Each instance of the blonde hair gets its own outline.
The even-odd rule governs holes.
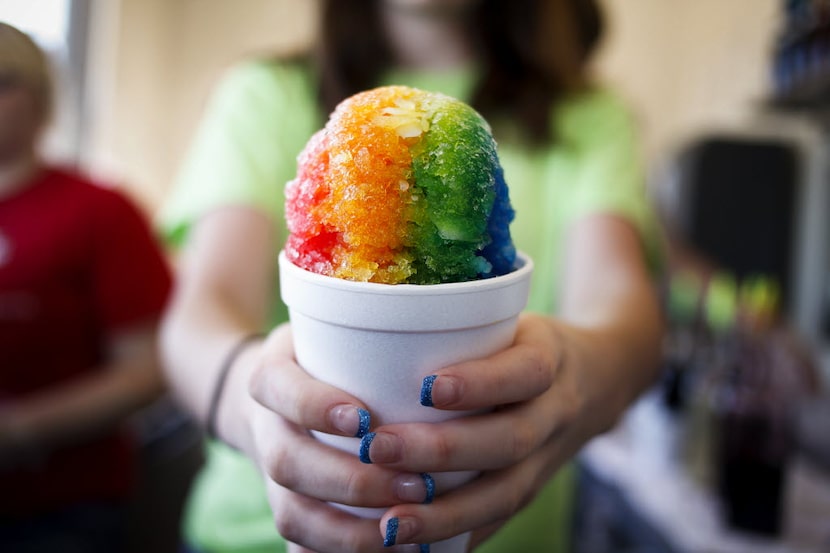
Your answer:
[[[46,55],[27,34],[8,24],[0,22],[0,74],[6,74],[15,79],[33,94],[40,110],[42,122],[46,124],[51,116],[53,107],[53,83],[49,61]]]

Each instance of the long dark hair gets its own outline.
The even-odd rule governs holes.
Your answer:
[[[523,136],[535,145],[551,142],[549,115],[553,105],[566,94],[578,90],[587,84],[584,69],[602,34],[603,22],[596,0],[481,0],[471,10],[468,26],[483,70],[471,98],[473,106],[488,118],[517,120]],[[380,20],[379,0],[328,0],[323,5],[322,36],[318,51],[319,99],[324,109],[331,111],[339,101],[357,92],[376,86],[382,74],[394,63]]]

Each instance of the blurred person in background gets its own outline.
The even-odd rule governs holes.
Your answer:
[[[148,225],[134,205],[118,192],[98,186],[79,173],[49,165],[38,153],[39,140],[49,121],[55,93],[46,56],[28,36],[8,24],[0,23],[0,552],[123,552],[128,497],[131,492],[134,456],[132,442],[122,426],[127,417],[162,393],[163,380],[156,354],[155,330],[171,286],[169,270]]]
[[[382,551],[388,520],[399,518],[397,544],[427,544],[473,529],[476,552],[556,552],[568,550],[569,522],[574,480],[568,461],[589,438],[611,427],[634,398],[654,380],[661,324],[646,260],[655,243],[631,117],[616,95],[590,82],[584,69],[602,31],[600,13],[592,0],[361,0],[324,2],[319,56],[254,60],[231,69],[213,97],[161,218],[167,234],[182,250],[180,284],[165,321],[162,336],[166,370],[182,401],[219,437],[210,444],[209,460],[190,503],[187,531],[191,549],[207,553],[301,551],[330,553]],[[294,361],[285,308],[280,302],[276,269],[278,252],[285,237],[283,186],[295,176],[297,155],[337,102],[354,93],[383,84],[403,84],[448,94],[472,103],[492,124],[517,218],[511,229],[517,246],[536,261],[528,313],[521,317],[514,346],[490,358],[441,369],[432,391],[437,409],[497,407],[491,414],[434,425],[427,435],[414,425],[380,426],[370,451],[372,465],[317,443],[308,429],[349,436],[359,430],[361,401],[308,377]],[[424,471],[483,470],[482,477],[425,505]],[[329,506],[327,502],[390,507],[380,521],[358,519]],[[418,550],[417,546],[398,545],[391,550]]]

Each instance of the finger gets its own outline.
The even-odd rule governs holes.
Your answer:
[[[479,478],[439,497],[430,506],[412,505],[400,505],[390,508],[381,519],[380,524],[383,529],[393,517],[398,519],[398,542],[416,541],[420,543],[432,543],[472,530],[480,531],[471,538],[477,543],[501,524],[529,505],[542,488],[562,465],[576,453],[584,442],[584,437],[579,431],[567,429],[523,461],[504,469],[485,473]],[[411,531],[400,531],[402,527]]]
[[[262,362],[252,376],[249,391],[256,401],[268,409],[305,428],[331,434],[354,437],[361,437],[367,433],[371,424],[370,413],[364,404],[352,396],[334,387],[312,378],[295,363],[289,325],[282,325],[269,336],[264,345]]]
[[[450,410],[470,410],[505,405],[533,398],[546,391],[551,385],[561,361],[560,351],[556,345],[552,327],[546,324],[537,324],[526,318],[519,325],[513,346],[484,359],[470,361],[444,368],[424,379],[421,390],[421,402],[424,406]]]
[[[392,551],[398,553],[416,553],[420,550],[417,545],[400,545],[392,548],[384,547],[382,538],[378,533],[376,520],[359,518],[339,510],[325,503],[295,493],[285,489],[272,482],[267,482],[268,497],[274,516],[275,525],[281,536],[300,547],[299,551],[311,551],[315,553],[379,553]]]
[[[401,505],[390,508],[381,518],[380,527],[383,531],[389,527],[391,520],[396,519],[396,539],[394,543],[434,543],[469,531],[487,528],[481,533],[490,532],[528,505],[532,500],[538,487],[536,478],[546,460],[544,456],[539,455],[527,461],[504,470],[487,473],[477,480],[437,498],[433,504],[427,507],[416,505]],[[472,537],[479,540],[482,535]]]
[[[516,405],[491,413],[466,417],[439,423],[416,423],[382,426],[375,432],[366,435],[361,441],[361,460],[400,470],[433,472],[463,470],[493,470],[508,466],[528,456],[563,427],[567,419],[555,401],[536,401]]]
[[[255,441],[259,444],[275,444],[265,448],[260,457],[261,470],[273,481],[283,487],[298,493],[321,500],[370,507],[386,507],[400,503],[419,503],[431,500],[431,476],[419,473],[404,473],[383,467],[363,464],[353,455],[328,446],[316,440],[298,427],[263,409],[262,413],[255,420],[252,426]]]
[[[518,344],[486,359],[467,362],[440,370],[424,379],[421,390],[421,405],[448,410],[471,410],[510,404],[531,399],[546,391],[554,380],[557,362],[555,357],[527,344]]]

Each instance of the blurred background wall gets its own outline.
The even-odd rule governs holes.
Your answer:
[[[246,56],[306,48],[313,44],[317,2],[309,0],[90,0],[91,25],[89,79],[92,98],[89,106],[90,124],[82,156],[99,170],[123,181],[152,209],[162,201],[213,83],[228,65]],[[645,156],[652,163],[682,138],[709,124],[732,124],[768,91],[769,52],[781,19],[777,0],[603,0],[610,29],[596,63],[597,75],[614,85],[628,99],[642,122]]]
[[[90,121],[83,157],[96,169],[123,182],[152,209],[162,201],[213,85],[224,68],[246,56],[304,48],[313,42],[316,2],[302,0],[91,0],[90,82],[94,97],[90,106]]]
[[[780,3],[776,0],[731,0],[727,2],[715,0],[602,0],[609,23],[609,33],[596,64],[599,77],[612,84],[626,96],[641,118],[645,150],[649,161],[654,161],[681,140],[705,127],[736,124],[756,104],[769,94],[769,56],[781,24]]]

